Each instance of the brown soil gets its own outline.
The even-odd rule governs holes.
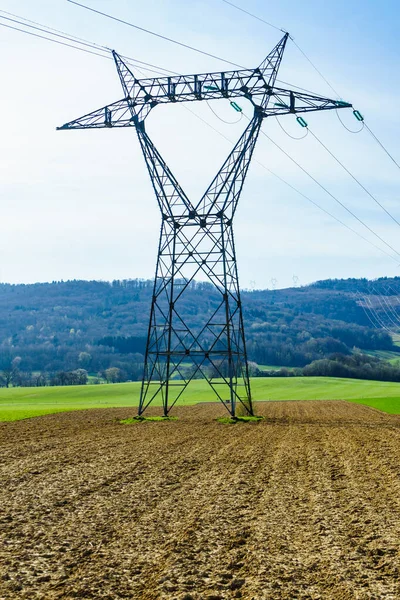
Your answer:
[[[130,409],[95,410],[48,416],[0,426],[0,599],[136,598],[145,600],[290,599],[400,599],[400,419],[362,406],[339,402],[273,402],[258,405],[258,412],[268,417],[265,422],[224,426],[214,420],[223,413],[223,407],[208,405],[176,409],[180,421],[121,425],[117,420],[130,416]]]

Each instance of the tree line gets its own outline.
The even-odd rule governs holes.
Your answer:
[[[141,380],[153,282],[145,280],[117,280],[112,282],[90,281],[70,281],[23,285],[0,284],[0,385],[52,384],[56,381],[75,382],[86,372],[90,381],[107,380],[105,374],[108,369],[117,369],[119,382]],[[399,351],[386,331],[372,328],[364,311],[357,301],[354,292],[358,284],[364,289],[368,287],[364,280],[328,280],[308,286],[283,290],[242,291],[246,336],[249,359],[259,365],[270,365],[301,368],[320,360],[330,360],[334,353],[350,357],[356,347],[362,351],[381,350]],[[190,326],[199,329],[220,300],[218,293],[209,283],[193,282],[182,300],[181,312]],[[393,281],[384,280],[381,285],[394,288],[400,283],[395,277]]]

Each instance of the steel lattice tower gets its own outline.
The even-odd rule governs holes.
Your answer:
[[[81,129],[111,127],[135,127],[162,217],[161,230],[149,325],[139,409],[139,416],[157,398],[161,397],[165,417],[183,393],[192,379],[202,375],[231,415],[235,416],[237,403],[242,404],[248,414],[253,414],[242,310],[232,223],[263,120],[270,116],[351,107],[348,103],[276,87],[275,83],[289,34],[286,33],[260,66],[254,69],[147,79],[137,79],[122,58],[113,50],[113,55],[124,93],[122,99],[68,123],[57,129]],[[245,96],[253,106],[253,116],[231,152],[199,201],[190,201],[146,132],[145,119],[158,104],[219,99],[232,99]],[[203,324],[197,328],[181,310],[186,293],[196,277],[205,276],[215,289],[216,300]],[[189,362],[193,366],[189,375],[187,367]]]

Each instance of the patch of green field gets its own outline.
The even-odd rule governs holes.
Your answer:
[[[367,354],[388,362],[392,364],[394,364],[400,361],[400,354],[399,352],[380,350],[376,350],[374,351],[366,351],[365,353]]]
[[[28,388],[0,388],[0,421],[12,421],[46,414],[93,408],[128,407],[137,407],[139,398],[140,382],[129,383],[58,387]],[[255,401],[282,400],[322,400],[337,399],[348,400],[373,406],[394,414],[400,413],[400,384],[396,383],[348,379],[313,377],[292,378],[252,378],[252,391]],[[178,405],[190,405],[200,402],[215,401],[215,396],[204,380],[194,380],[188,387],[184,395],[178,400]]]
[[[361,399],[363,400],[351,399],[349,400],[350,402],[362,404],[390,414],[400,414],[400,394],[399,397],[375,398]]]

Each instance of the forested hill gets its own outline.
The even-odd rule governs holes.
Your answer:
[[[114,365],[123,370],[128,378],[137,378],[141,368],[153,282],[140,280],[111,281],[71,281],[22,285],[0,284],[0,369],[6,369],[17,356],[19,369],[27,373],[39,371],[49,373],[82,368],[94,374]],[[393,298],[400,287],[400,278],[372,281],[351,279],[320,281],[308,286],[282,290],[242,291],[242,297],[249,358],[260,365],[303,366],[315,360],[335,353],[350,354],[354,347],[364,350],[398,350],[385,328],[376,329],[366,302],[369,297],[376,310],[384,314],[376,300],[380,295]],[[218,301],[218,295],[208,283],[194,283],[187,292],[183,311],[192,325],[202,324]]]

